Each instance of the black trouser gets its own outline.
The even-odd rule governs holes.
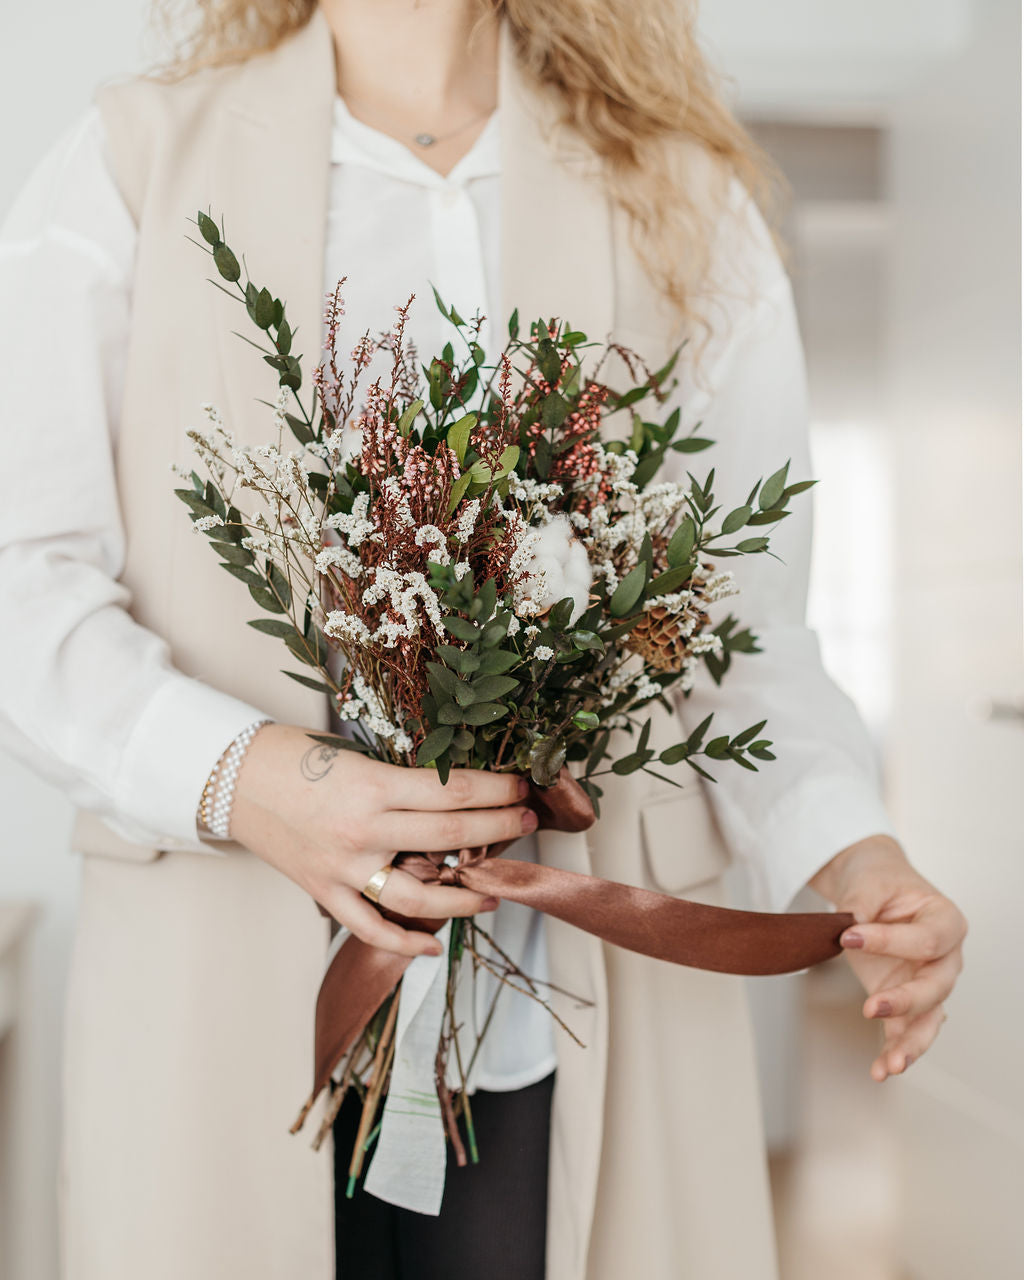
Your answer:
[[[480,1163],[457,1167],[449,1147],[447,1174],[440,1216],[434,1217],[398,1208],[368,1194],[359,1185],[352,1199],[346,1199],[347,1170],[362,1107],[354,1091],[347,1096],[334,1125],[337,1280],[544,1280],[547,1184],[550,1111],[554,1073],[534,1085],[508,1092],[478,1091],[471,1096]]]

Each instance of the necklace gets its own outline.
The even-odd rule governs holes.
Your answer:
[[[422,147],[428,147],[458,135],[474,124],[490,115],[493,109],[488,109],[474,117],[457,128],[443,134],[436,134],[424,131],[412,135],[412,141]],[[394,130],[400,134],[403,130]]]

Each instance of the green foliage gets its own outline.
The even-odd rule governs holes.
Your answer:
[[[444,634],[430,639],[429,658],[421,659],[422,703],[403,713],[401,726],[415,745],[405,758],[449,778],[451,767],[517,769],[546,787],[571,763],[597,809],[603,792],[597,778],[647,773],[676,782],[657,770],[684,766],[713,782],[707,762],[729,762],[749,770],[775,758],[762,721],[734,735],[713,732],[710,715],[683,740],[659,751],[651,746],[651,703],[673,709],[682,673],[654,670],[642,695],[613,683],[629,643],[652,603],[700,587],[698,569],[719,558],[769,553],[771,529],[789,515],[791,500],[815,482],[789,482],[789,462],[753,487],[747,499],[723,512],[716,499],[714,467],[701,479],[689,471],[684,508],[654,540],[649,532],[617,582],[596,581],[583,614],[568,594],[534,619],[537,634],[513,613],[510,587],[478,552],[471,571],[457,578],[452,565],[428,564],[428,579],[439,600]],[[432,456],[448,446],[458,466],[449,494],[449,514],[476,498],[484,504],[509,500],[518,479],[556,477],[571,441],[566,427],[589,384],[582,360],[590,344],[584,331],[538,316],[523,334],[518,309],[509,318],[506,357],[522,363],[532,387],[510,435],[499,433],[506,412],[473,325],[431,285],[436,306],[466,353],[457,358],[451,341],[422,365],[424,395],[398,400],[387,409],[400,437]],[[327,664],[332,645],[313,619],[307,582],[268,552],[255,550],[250,527],[221,485],[192,474],[192,484],[174,490],[230,575],[242,582],[265,616],[249,622],[253,630],[283,643],[299,670],[284,673],[304,687],[335,698],[343,693]],[[304,363],[282,299],[249,277],[248,263],[227,244],[223,228],[209,213],[196,213],[197,244],[212,259],[215,285],[243,306],[254,337],[251,342],[288,396],[281,422],[314,460],[335,424],[326,410],[303,403]],[[606,414],[622,414],[623,439],[605,444],[606,452],[637,456],[631,482],[641,490],[658,481],[667,458],[696,456],[713,445],[696,424],[684,431],[678,406],[661,419],[657,409],[673,386],[681,344],[637,385],[608,390]],[[371,484],[355,465],[313,468],[308,483],[327,514],[348,514]],[[731,615],[713,625],[722,649],[701,655],[711,678],[719,684],[737,656],[759,653],[756,637]],[[393,759],[379,739],[364,741],[310,734],[317,741]]]

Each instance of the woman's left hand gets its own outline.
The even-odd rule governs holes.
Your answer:
[[[880,834],[849,845],[808,882],[841,910],[853,913],[856,923],[840,936],[847,960],[869,994],[862,1008],[865,1017],[881,1019],[884,1029],[884,1047],[870,1068],[876,1082],[903,1071],[929,1048],[946,1017],[943,1007],[963,966],[962,945],[968,922],[956,905],[912,867],[898,842]]]

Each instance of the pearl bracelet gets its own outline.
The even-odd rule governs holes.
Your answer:
[[[272,721],[268,718],[261,718],[245,727],[234,739],[219,759],[204,788],[201,810],[202,821],[216,838],[230,840],[230,821],[236,783],[243,759],[257,731],[264,725]]]

